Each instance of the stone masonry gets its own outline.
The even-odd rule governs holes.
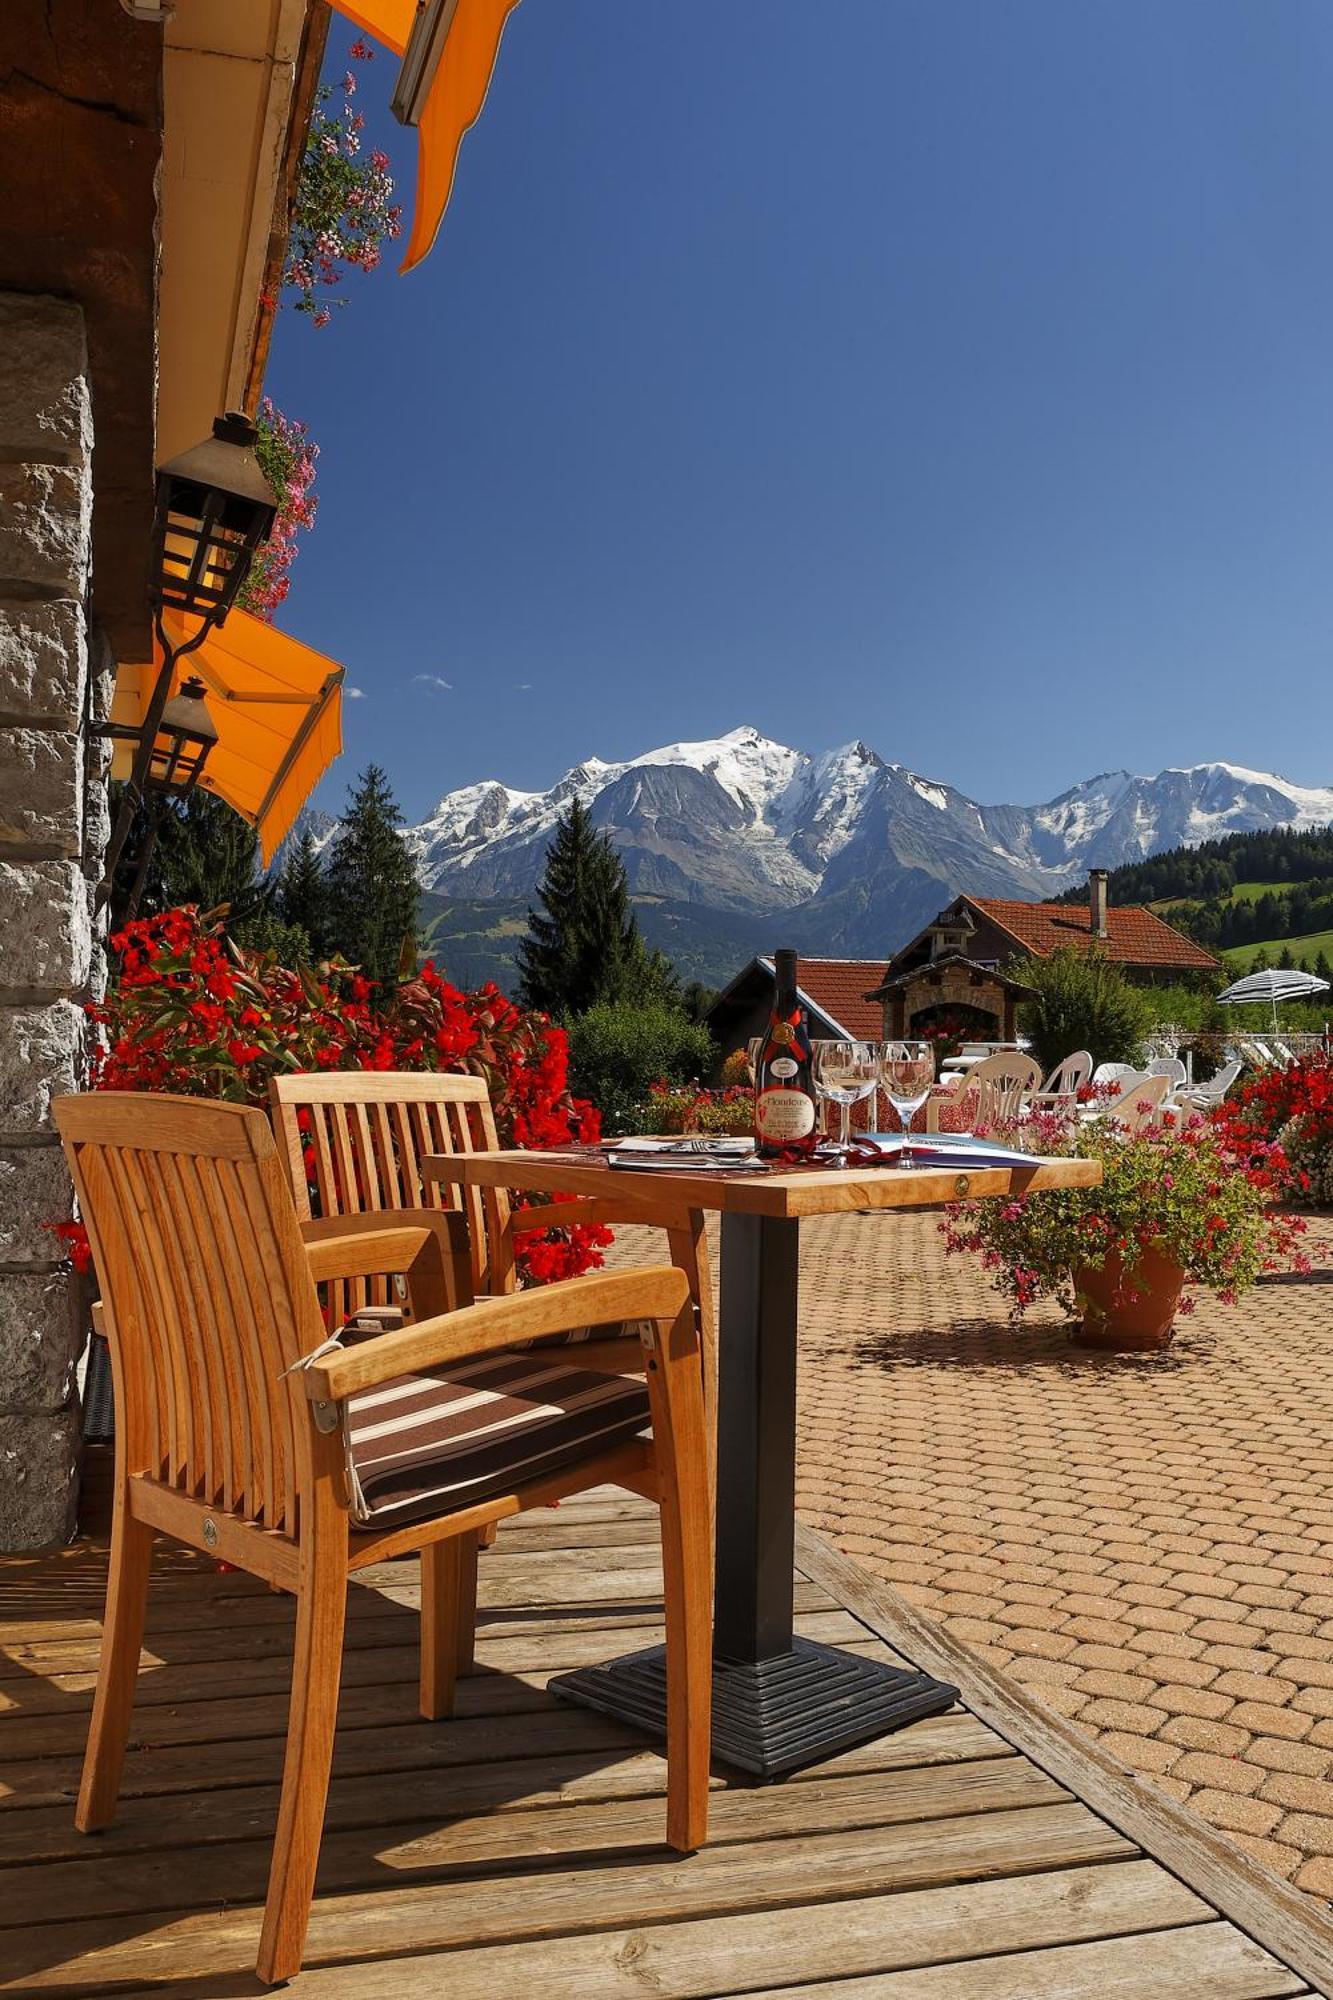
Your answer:
[[[53,1097],[77,1087],[84,1071],[85,1025],[80,1005],[101,978],[101,953],[94,941],[92,897],[107,836],[106,750],[87,733],[110,699],[111,664],[103,642],[89,636],[87,615],[92,491],[92,432],[84,320],[79,306],[57,298],[0,292],[0,1551],[32,1550],[67,1540],[73,1525],[79,1428],[75,1371],[85,1323],[79,1281],[68,1274],[47,1225],[71,1216],[71,1190],[49,1111]]]

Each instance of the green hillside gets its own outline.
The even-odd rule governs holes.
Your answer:
[[[724,986],[755,953],[770,950],[780,939],[781,919],[706,910],[686,903],[657,898],[634,898],[634,912],[646,943],[667,955],[683,987],[695,981],[714,988]],[[423,890],[419,906],[425,951],[455,984],[469,988],[490,981],[512,994],[517,984],[517,947],[527,928],[528,899],[449,899]]]
[[[1297,966],[1308,960],[1308,969],[1316,970],[1316,960],[1322,955],[1333,964],[1333,928],[1301,935],[1271,939],[1226,949],[1223,955],[1228,964],[1238,972],[1249,971],[1256,957],[1264,954],[1270,966],[1276,966],[1280,957],[1287,952]]]

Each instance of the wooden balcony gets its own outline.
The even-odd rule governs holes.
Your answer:
[[[304,1971],[293,1987],[324,2000],[445,1993],[453,2000],[786,1994],[854,2000],[1034,2000],[1037,1995],[1238,2000],[1329,1992],[1333,1971],[1328,1926],[1319,1909],[952,1644],[815,1535],[802,1535],[797,1604],[802,1631],[886,1660],[907,1658],[962,1685],[967,1705],[766,1787],[716,1776],[710,1846],[686,1860],[662,1846],[664,1763],[638,1736],[546,1694],[548,1674],[654,1641],[660,1614],[654,1514],[644,1504],[606,1491],[507,1523],[482,1561],[479,1673],[462,1685],[456,1719],[435,1725],[416,1719],[417,1566],[392,1563],[354,1583],[328,1821]],[[119,1818],[103,1836],[75,1834],[71,1815],[96,1664],[105,1547],[95,1535],[48,1559],[0,1563],[0,1992],[31,1994],[249,1995],[283,1750],[292,1612],[290,1600],[173,1547],[161,1548]]]

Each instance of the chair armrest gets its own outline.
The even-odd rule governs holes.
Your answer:
[[[405,1209],[302,1221],[300,1227],[315,1282],[403,1273],[415,1303],[419,1290],[431,1307],[470,1305],[472,1292],[469,1236],[466,1217],[457,1211]]]
[[[622,1272],[600,1273],[477,1303],[361,1342],[354,1349],[322,1353],[303,1370],[307,1394],[313,1401],[334,1402],[393,1378],[588,1326],[635,1319],[676,1320],[691,1296],[685,1274],[673,1266],[656,1266]]]

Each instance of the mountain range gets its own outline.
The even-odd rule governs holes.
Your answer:
[[[446,794],[426,820],[403,831],[421,880],[432,945],[449,963],[460,912],[468,935],[493,938],[497,961],[508,957],[523,912],[541,876],[550,835],[559,816],[577,796],[621,854],[646,936],[670,950],[691,976],[718,980],[735,971],[758,939],[776,942],[775,918],[785,938],[807,952],[886,958],[957,892],[1029,899],[1057,894],[1080,881],[1091,866],[1109,867],[1221,835],[1273,827],[1304,828],[1333,822],[1333,788],[1312,788],[1229,763],[1206,763],[1145,776],[1118,771],[1089,778],[1042,805],[987,805],[885,758],[861,741],[820,755],[788,748],[745,726],[711,741],[673,744],[618,763],[588,757],[542,793],[487,780]]]

